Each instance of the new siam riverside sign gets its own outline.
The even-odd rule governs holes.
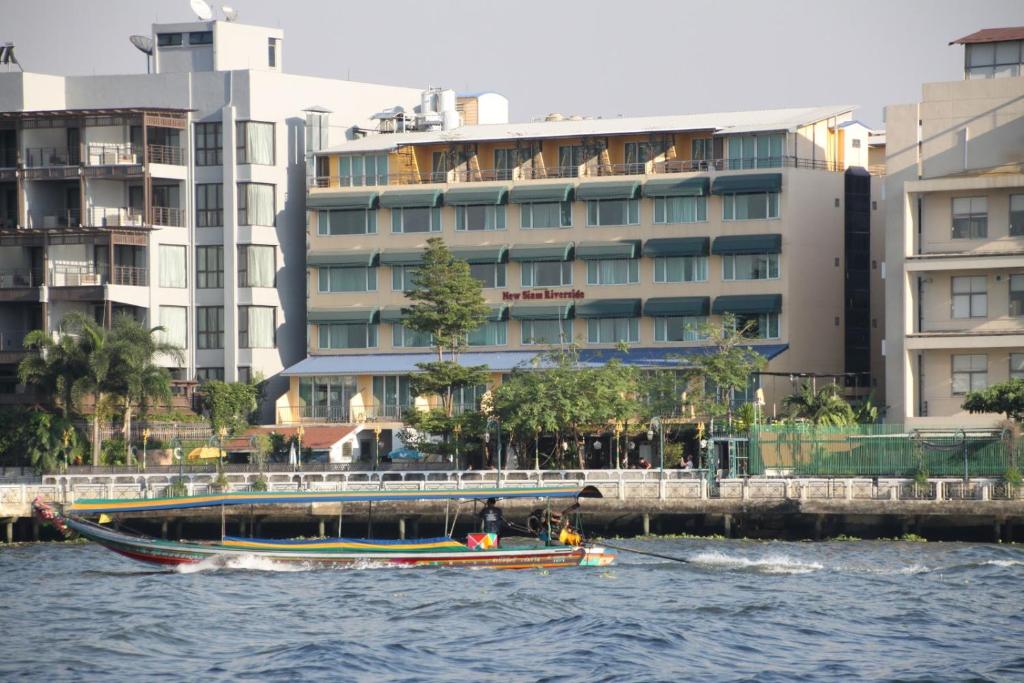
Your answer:
[[[503,301],[525,301],[542,300],[571,299],[573,300],[585,298],[585,294],[580,290],[558,291],[547,289],[542,290],[525,290],[518,292],[503,292],[502,297]]]

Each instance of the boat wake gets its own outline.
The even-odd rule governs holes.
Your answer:
[[[239,555],[228,557],[212,557],[193,564],[183,564],[176,567],[177,573],[188,574],[203,572],[225,570],[259,571],[266,572],[298,572],[307,571],[313,567],[305,563],[283,562],[253,555]]]
[[[752,558],[728,555],[717,551],[699,553],[689,558],[691,563],[708,567],[739,571],[748,571],[769,574],[807,574],[825,569],[822,564],[815,562],[802,561],[783,555],[770,555],[760,558]]]

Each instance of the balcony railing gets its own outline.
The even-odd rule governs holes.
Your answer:
[[[113,271],[113,276],[111,284],[117,285],[136,286],[148,286],[148,269],[143,267],[115,265]]]
[[[12,269],[0,270],[0,289],[27,288],[39,286],[43,284],[43,274],[41,270],[29,269]]]
[[[293,422],[296,415],[301,422],[342,423],[361,422],[379,420],[400,420],[412,409],[412,405],[404,405],[388,403],[355,408],[350,408],[346,406],[311,406],[289,407],[279,409],[278,422],[283,423]]]
[[[103,269],[97,269],[93,264],[59,264],[50,267],[49,285],[53,287],[65,287],[96,286],[105,284],[107,280],[106,275]]]
[[[151,208],[151,224],[156,225],[183,227],[185,224],[185,213],[183,209],[175,207],[165,207],[155,206]]]
[[[175,146],[151,144],[147,146],[147,155],[149,163],[173,165],[184,165],[184,151],[181,147]]]
[[[25,149],[25,166],[28,168],[36,168],[62,166],[73,166],[79,164],[79,153],[77,149],[73,149],[52,147],[35,147]]]
[[[143,210],[129,207],[91,207],[87,214],[90,226],[101,227],[141,227],[143,223]]]
[[[29,214],[30,226],[36,228],[50,229],[72,227],[78,227],[81,223],[81,211],[78,209],[61,209],[63,210],[45,211],[34,212]]]
[[[91,166],[134,165],[141,163],[140,155],[136,146],[129,143],[88,143],[87,148],[87,164]]]

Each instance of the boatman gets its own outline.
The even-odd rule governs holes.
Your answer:
[[[492,533],[500,537],[501,530],[504,524],[505,524],[501,508],[497,507],[495,498],[490,498],[486,500],[486,505],[479,511],[478,515],[482,521],[483,533]]]

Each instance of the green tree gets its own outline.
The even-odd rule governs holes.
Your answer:
[[[703,413],[711,417],[726,416],[731,420],[732,412],[732,396],[737,390],[746,390],[752,373],[764,367],[766,360],[749,343],[748,335],[751,325],[738,327],[733,315],[724,315],[720,323],[703,325],[701,330],[713,352],[695,356],[693,371],[702,381],[695,394],[694,401]]]
[[[83,345],[80,336],[83,326],[96,324],[81,314],[75,313],[64,319],[58,328],[56,338],[46,330],[33,330],[26,335],[24,345],[30,353],[19,364],[18,372],[20,381],[34,387],[44,395],[52,407],[59,407],[65,419],[74,413],[74,399],[81,382],[89,373],[87,348]]]
[[[1007,418],[1016,422],[1021,422],[1024,417],[1024,379],[1012,379],[1008,381],[993,385],[985,389],[968,393],[963,402],[962,407],[972,413],[1000,413],[1005,414]]]
[[[816,390],[810,383],[805,382],[800,391],[783,399],[783,406],[789,410],[791,418],[807,419],[815,425],[830,426],[843,426],[856,424],[857,420],[853,409],[841,394],[837,384],[827,384]]]
[[[69,419],[62,416],[39,410],[18,410],[10,415],[17,420],[4,425],[10,450],[16,453],[18,462],[10,463],[20,465],[31,465],[38,474],[55,471],[66,461],[71,462],[81,454],[82,448],[78,433]]]
[[[258,406],[260,388],[257,384],[239,383],[229,383],[213,380],[203,384],[201,389],[203,405],[208,415],[214,435],[223,427],[233,434],[243,431],[250,423],[252,417]]]

